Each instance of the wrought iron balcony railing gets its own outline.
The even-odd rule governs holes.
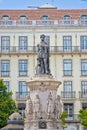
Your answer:
[[[71,19],[73,20],[66,20],[68,21],[64,20],[0,20],[0,27],[10,27],[8,26],[13,27],[29,27],[27,26],[32,27],[39,27],[43,26],[48,27],[50,26],[53,27],[51,26],[56,27],[79,27],[77,26],[81,27],[85,26],[86,28],[87,24],[87,21],[84,20],[84,21],[76,19]]]
[[[29,92],[16,92],[16,100],[26,100],[28,95],[31,93]]]
[[[79,98],[86,99],[87,101],[87,90],[83,90],[85,91],[79,91]]]
[[[78,114],[68,114],[68,117],[66,119],[67,123],[69,121],[80,121],[80,117],[79,119]]]
[[[9,77],[10,75],[10,71],[6,71],[8,70],[4,71],[1,71],[1,72],[0,76],[3,77]]]
[[[61,97],[66,99],[70,99],[68,98],[72,99],[76,98],[76,92],[74,91],[61,91]]]
[[[28,46],[24,47],[16,46],[5,46],[7,47],[3,46],[5,47],[0,46],[0,54],[5,54],[3,53],[7,54],[12,53],[16,54],[16,53],[20,54],[23,53],[21,54],[32,53],[36,53],[37,51],[37,46]],[[58,53],[61,54],[62,53],[66,53],[70,54],[74,53],[72,54],[77,53],[87,53],[87,49],[83,49],[79,46],[73,46],[70,48],[67,47],[67,49],[64,48],[64,46],[50,46],[50,53],[56,53],[54,54]]]

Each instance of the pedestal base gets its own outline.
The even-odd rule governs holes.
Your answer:
[[[61,122],[59,119],[58,121],[52,120],[45,120],[41,119],[43,120],[34,120],[28,121],[30,120],[26,121],[25,122],[24,130],[62,130]]]

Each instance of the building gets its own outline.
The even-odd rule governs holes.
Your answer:
[[[77,115],[79,110],[87,107],[87,9],[58,9],[55,7],[48,4],[46,4],[36,9],[18,10],[0,10],[0,66],[0,75],[4,80],[4,81],[7,86],[7,91],[12,91],[13,93],[13,97],[16,101],[18,105],[19,109],[19,111],[23,114],[24,108],[25,110],[25,105],[26,95],[28,95],[29,91],[27,87],[26,82],[27,81],[34,75],[35,71],[36,61],[37,45],[40,41],[40,35],[45,33],[46,37],[46,42],[48,42],[50,46],[50,66],[52,75],[56,78],[62,82],[62,84],[57,93],[61,96],[63,104],[63,109],[66,110],[69,116],[67,120],[71,126],[66,129],[78,130],[82,130],[83,129],[79,127],[78,119]]]

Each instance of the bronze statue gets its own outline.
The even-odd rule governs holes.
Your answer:
[[[40,44],[37,45],[38,49],[37,62],[37,68],[36,73],[39,74],[50,74],[49,63],[49,46],[45,41],[45,35],[43,34],[40,36],[41,40]]]

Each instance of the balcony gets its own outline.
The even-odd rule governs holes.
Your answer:
[[[0,27],[5,27],[3,28],[7,27],[5,28],[10,27],[18,27],[16,28],[21,27],[38,27],[36,28],[41,27],[45,27],[43,26],[47,27],[51,26],[49,27],[59,27],[57,28],[62,27],[86,27],[87,26],[87,22],[86,21],[82,21],[77,19],[73,19],[68,21],[62,20],[0,20]]]
[[[9,77],[10,75],[10,71],[6,71],[8,70],[4,71],[1,71],[1,77]]]
[[[79,98],[82,100],[87,100],[87,91],[79,91]]]
[[[23,100],[21,101],[26,100],[27,96],[31,93],[29,92],[16,92],[16,100]]]
[[[74,91],[61,91],[61,95],[62,99],[67,100],[72,100],[76,98],[76,92]]]
[[[3,47],[3,50],[1,46],[0,45],[0,54],[36,54],[37,52],[37,46],[31,46],[23,47],[15,46]],[[83,54],[87,53],[87,49],[81,49],[81,47],[79,46],[72,46],[71,49],[64,49],[64,46],[50,46],[50,53],[53,54],[82,54],[83,52]]]
[[[79,122],[80,120],[77,114],[70,114],[69,114],[67,119],[66,117],[66,122]]]

